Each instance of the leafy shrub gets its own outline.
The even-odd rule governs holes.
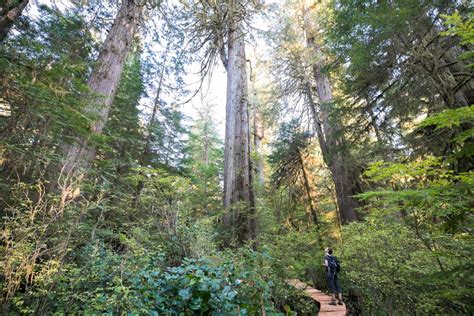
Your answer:
[[[17,293],[14,302],[16,312],[31,313],[104,314],[120,314],[124,313],[162,315],[253,315],[265,312],[275,315],[280,314],[278,309],[289,311],[291,308],[315,308],[315,303],[305,302],[300,293],[287,287],[282,279],[276,275],[273,262],[269,255],[244,248],[234,253],[227,252],[213,258],[184,259],[180,265],[175,267],[164,267],[165,255],[159,252],[149,252],[141,248],[129,248],[134,250],[124,254],[119,254],[99,243],[94,245],[87,245],[77,253],[72,253],[71,263],[65,264],[58,275],[50,280],[38,281],[27,291]]]
[[[248,247],[242,247],[238,249],[220,254],[221,258],[228,261],[233,262],[234,275],[242,282],[238,291],[238,300],[242,315],[261,315],[265,313],[268,315],[282,315],[281,312],[285,312],[285,315],[294,315],[295,312],[299,315],[314,315],[317,311],[317,305],[302,292],[291,287],[286,284],[285,279],[288,276],[286,268],[281,261],[270,255],[270,249],[263,245],[260,250],[256,251]]]
[[[346,226],[343,231],[345,240],[340,250],[344,263],[344,270],[341,276],[343,287],[360,300],[358,307],[365,313],[373,313],[377,311],[396,312],[413,310],[429,313],[437,312],[456,313],[472,312],[473,304],[470,293],[470,289],[474,283],[472,276],[473,266],[469,259],[474,249],[471,238],[461,236],[454,238],[448,235],[426,236],[437,250],[430,250],[405,224],[395,221],[389,221],[385,218],[371,219],[364,223],[356,223]]]
[[[277,260],[278,264],[285,268],[285,273],[288,277],[297,278],[312,283],[319,289],[326,290],[326,282],[324,270],[322,265],[324,252],[323,247],[319,242],[319,232],[315,229],[312,230],[304,231],[289,230],[286,234],[275,236],[268,242],[271,255]]]
[[[61,274],[49,286],[54,287],[54,291],[47,293],[43,290],[47,285],[36,284],[37,290],[23,297],[19,295],[16,300],[17,307],[30,306],[29,308],[20,308],[21,312],[50,311],[65,313],[96,313],[119,314],[126,312],[136,313],[177,315],[182,314],[220,314],[236,310],[238,301],[236,297],[239,282],[232,279],[232,265],[212,266],[208,259],[185,259],[179,267],[163,267],[164,255],[160,253],[140,253],[120,255],[100,245],[87,245],[76,258],[76,263],[65,265]],[[43,302],[44,307],[35,304],[35,298]]]
[[[435,157],[426,157],[419,160],[407,163],[377,163],[372,165],[366,173],[376,186],[381,185],[379,190],[365,193],[360,195],[366,202],[366,208],[369,212],[366,222],[352,224],[344,227],[341,253],[346,263],[342,279],[362,300],[362,305],[366,312],[415,310],[427,313],[439,312],[450,313],[472,313],[474,309],[474,302],[470,293],[474,285],[472,255],[474,248],[474,241],[470,232],[472,225],[472,173],[455,173],[446,166],[447,163]],[[389,183],[393,189],[387,189],[384,183]]]

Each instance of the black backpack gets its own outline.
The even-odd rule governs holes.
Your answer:
[[[331,256],[331,255],[327,257],[328,263],[328,267],[330,272],[333,273],[339,273],[341,270],[341,266],[338,260],[335,256]]]

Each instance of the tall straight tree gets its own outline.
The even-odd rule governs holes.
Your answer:
[[[310,108],[315,124],[318,140],[324,160],[330,170],[334,182],[338,207],[342,224],[358,220],[358,215],[356,211],[358,203],[353,196],[361,192],[357,172],[349,167],[349,159],[348,154],[345,150],[345,140],[342,131],[342,124],[340,120],[332,115],[334,110],[334,100],[331,86],[328,74],[323,70],[324,64],[323,54],[316,36],[316,28],[311,22],[315,20],[310,14],[310,8],[303,7],[303,27],[306,38],[307,46],[311,55],[318,57],[312,64],[312,74],[319,102],[319,111],[316,110],[316,105],[312,96],[313,92],[311,86],[306,89],[310,105]]]
[[[96,65],[88,80],[88,85],[91,91],[94,94],[84,112],[92,118],[90,125],[91,136],[79,136],[74,139],[72,143],[65,143],[61,146],[62,158],[59,165],[58,172],[64,174],[68,178],[74,178],[79,175],[79,170],[87,166],[91,160],[95,157],[96,152],[95,147],[91,142],[91,137],[102,133],[105,123],[108,118],[113,99],[115,95],[125,63],[127,55],[130,51],[132,47],[133,38],[136,32],[145,3],[133,0],[123,0],[121,4],[114,22],[100,51]]]
[[[0,42],[4,40],[14,23],[22,13],[28,4],[29,0],[2,0],[0,3]]]
[[[226,122],[224,152],[224,206],[228,213],[224,221],[237,229],[237,237],[239,241],[256,239],[255,204],[254,188],[250,153],[250,132],[247,71],[246,69],[245,38],[242,18],[236,14],[238,1],[230,0],[228,11],[230,15],[228,19],[227,58],[222,59],[227,72],[226,117]]]
[[[210,1],[190,0],[184,4],[184,12],[190,12],[190,18],[194,21],[184,24],[193,26],[185,31],[192,33],[192,39],[198,39],[195,43],[195,51],[203,54],[201,72],[203,77],[209,74],[217,57],[220,58],[227,72],[226,119],[224,154],[224,195],[223,200],[226,213],[221,220],[228,231],[232,231],[232,239],[239,243],[254,239],[256,235],[255,202],[252,166],[250,153],[251,149],[251,143],[249,110],[247,62],[245,48],[245,24],[253,9],[258,9],[258,4],[251,1],[232,0],[226,1]]]
[[[326,65],[326,60],[321,47],[320,28],[316,25],[317,17],[314,13],[317,5],[307,6],[307,1],[297,1],[288,3],[280,23],[279,39],[276,44],[278,52],[275,61],[275,68],[278,72],[280,89],[283,95],[299,98],[305,97],[307,109],[303,110],[308,113],[311,117],[324,161],[331,173],[336,193],[337,208],[341,222],[346,223],[359,219],[356,209],[358,204],[353,196],[360,193],[359,169],[352,163],[343,130],[343,123],[340,117],[335,115],[336,105],[327,69],[324,69]]]

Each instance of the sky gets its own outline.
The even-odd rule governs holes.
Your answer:
[[[192,119],[197,118],[197,109],[201,108],[206,103],[214,105],[213,110],[211,114],[214,119],[217,131],[221,139],[224,139],[225,129],[225,116],[226,94],[227,75],[225,69],[218,59],[219,64],[215,68],[211,78],[205,78],[202,89],[189,103],[182,105],[182,110],[185,115]],[[193,75],[189,75],[184,79],[188,82],[195,82],[200,79]]]

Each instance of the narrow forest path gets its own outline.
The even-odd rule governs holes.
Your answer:
[[[345,305],[338,305],[334,306],[329,304],[331,301],[331,296],[311,287],[297,279],[290,279],[286,281],[290,285],[300,290],[304,290],[307,295],[314,300],[319,303],[320,307],[318,315],[321,316],[325,316],[332,315],[330,316],[347,315],[347,310]]]

